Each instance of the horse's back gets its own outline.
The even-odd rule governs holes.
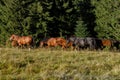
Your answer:
[[[32,43],[33,41],[32,37],[30,36],[22,36],[21,39],[22,42],[23,40],[23,43],[27,44],[28,43]]]
[[[105,46],[111,46],[112,45],[112,41],[109,39],[102,39],[102,45]]]
[[[50,38],[47,40],[47,45],[50,46],[56,46],[57,45],[56,38],[52,38],[54,37]]]
[[[62,46],[62,48],[65,48],[67,43],[67,42],[64,38],[58,37],[56,39],[57,45]]]

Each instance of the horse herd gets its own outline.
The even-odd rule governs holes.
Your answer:
[[[99,50],[99,49],[101,50],[105,48],[106,47],[108,47],[110,50],[113,49],[111,50],[115,49],[119,50],[119,47],[120,41],[111,39],[103,39],[91,37],[79,38],[81,37],[72,36],[65,39],[65,38],[58,37],[44,38],[43,40],[39,41],[39,46],[40,48],[45,47],[45,48],[54,47],[60,46],[62,49],[70,48],[74,50],[76,49],[77,50],[85,49],[94,50]],[[31,46],[35,46],[33,45],[34,43],[33,38],[30,36],[20,36],[13,34],[10,36],[11,45],[14,47],[21,47],[26,46],[30,48]]]

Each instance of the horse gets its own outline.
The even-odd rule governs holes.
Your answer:
[[[73,44],[73,42],[71,41],[66,40],[66,48],[69,48],[74,49]]]
[[[47,44],[47,48],[52,47],[56,47],[57,45],[57,43],[56,38],[52,37],[53,38],[49,38],[46,43]]]
[[[86,47],[85,42],[85,38],[81,38],[77,37],[76,38],[73,43],[73,45],[76,47],[74,48],[80,50],[81,49],[85,49],[85,45]]]
[[[91,37],[85,37],[85,44],[86,48],[90,48],[88,49],[92,50],[96,49],[96,42],[95,38]]]
[[[66,40],[64,38],[58,37],[52,37],[48,39],[46,39],[48,40],[44,43],[47,44],[47,47],[54,47],[61,46],[63,50],[64,49],[66,48]],[[44,42],[41,43],[41,44],[42,45]]]
[[[112,42],[112,40],[108,39],[102,39],[102,48],[103,50],[106,46],[107,47],[111,49],[113,45]]]
[[[74,36],[72,36],[68,38],[67,40],[67,44],[69,44],[71,41],[74,48],[75,49],[85,49],[89,48],[91,50],[96,49],[96,43],[97,45],[96,40],[96,39],[92,37],[88,37],[82,38]]]
[[[21,37],[20,36],[13,34],[12,34],[10,38],[10,41],[19,41],[17,40]]]
[[[99,38],[94,38],[95,41],[94,44],[96,50],[102,50],[102,46],[104,46],[102,44],[102,40]]]
[[[11,47],[17,47],[18,45],[17,41],[12,41],[11,45],[13,46]]]
[[[83,38],[72,36],[68,38],[67,41],[67,47],[68,45],[72,47],[74,48],[72,49],[77,49],[78,50],[82,48],[83,50],[85,47],[85,39]]]
[[[117,49],[115,50],[119,50],[120,46],[119,48],[120,44],[120,41],[118,40],[112,40],[113,47],[112,45],[112,47]]]
[[[49,38],[44,38],[44,39],[40,41],[39,46],[41,48],[47,45],[47,42]]]
[[[62,47],[62,49],[66,48],[66,42],[67,42],[64,38],[58,37],[56,39],[57,46],[58,45]]]
[[[67,37],[66,40],[66,46],[67,48],[71,48],[73,51],[75,48],[74,42],[76,38],[75,36],[69,36],[71,37]]]
[[[20,36],[13,34],[12,34],[10,38],[10,41],[15,41],[19,44],[17,45],[22,47],[26,45],[30,47],[33,43],[33,40],[31,36]]]

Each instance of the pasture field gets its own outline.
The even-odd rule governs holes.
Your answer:
[[[55,50],[47,49],[31,49],[30,51],[27,49],[8,48],[0,48],[0,80],[120,80],[120,52],[101,51],[86,51],[88,50],[80,51],[61,50],[57,49]]]

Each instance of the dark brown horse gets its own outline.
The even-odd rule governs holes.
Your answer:
[[[12,41],[16,41],[19,46],[25,46],[26,45],[30,47],[32,45],[33,41],[32,37],[30,36],[20,36],[13,34],[12,36],[11,34],[10,40]]]

